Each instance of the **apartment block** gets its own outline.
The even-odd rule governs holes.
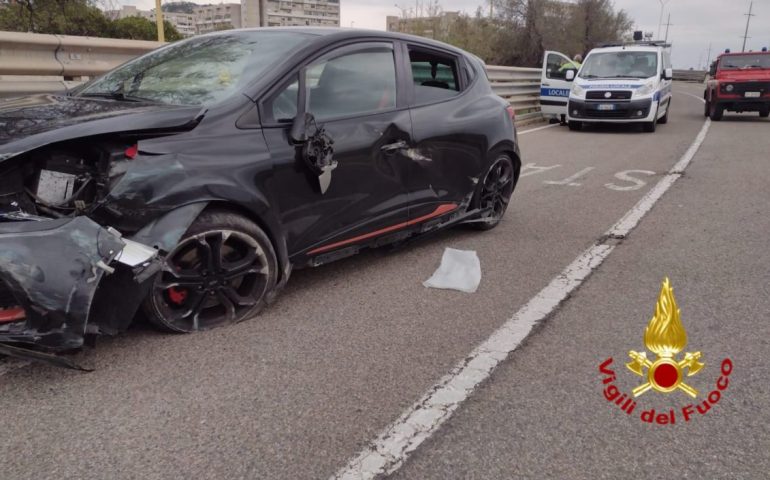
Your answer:
[[[242,0],[241,6],[244,27],[271,26],[340,26],[340,0]]]

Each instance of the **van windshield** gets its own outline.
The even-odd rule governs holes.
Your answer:
[[[656,76],[658,71],[658,56],[656,52],[622,51],[617,52],[600,52],[590,54],[583,65],[578,76],[585,79],[606,78],[630,78],[641,79]]]

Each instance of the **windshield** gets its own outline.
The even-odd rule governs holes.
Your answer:
[[[120,100],[142,100],[175,105],[198,105],[205,106],[217,103],[231,96],[246,84],[265,72],[289,52],[310,37],[305,34],[290,32],[243,31],[219,35],[199,37],[173,44],[143,56],[114,70],[77,91],[76,96],[103,96]]]
[[[593,53],[588,56],[579,73],[579,77],[588,79],[593,78],[648,78],[657,75],[658,69],[658,56],[656,52],[625,51],[620,51],[616,52],[607,52]]]
[[[770,68],[770,54],[757,54],[755,55],[743,55],[725,56],[720,61],[720,69],[725,70],[752,69],[753,68],[766,69]]]

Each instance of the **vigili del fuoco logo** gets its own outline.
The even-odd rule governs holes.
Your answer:
[[[628,415],[633,415],[637,407],[636,398],[651,390],[663,394],[681,392],[697,401],[687,404],[679,409],[671,408],[667,411],[644,410],[640,409],[639,417],[643,422],[663,425],[676,424],[678,417],[686,423],[698,415],[704,415],[717,403],[728,386],[733,367],[732,361],[727,357],[721,362],[719,376],[716,381],[714,389],[706,395],[700,395],[699,391],[685,382],[685,377],[692,377],[705,368],[701,351],[687,352],[678,360],[679,355],[687,345],[687,334],[681,322],[680,314],[669,279],[667,277],[663,282],[656,306],[654,315],[647,325],[644,334],[645,348],[654,354],[656,358],[648,358],[646,351],[638,352],[633,350],[629,351],[630,361],[625,365],[629,370],[641,378],[641,383],[628,394],[621,392],[614,383],[618,377],[612,368],[613,358],[608,358],[599,367],[599,371],[603,374],[604,396],[608,401],[617,406]]]

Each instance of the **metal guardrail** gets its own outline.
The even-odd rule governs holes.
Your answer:
[[[708,71],[692,70],[673,70],[673,79],[679,81],[692,82],[703,83],[706,79]]]
[[[38,93],[60,92],[78,85],[90,77],[100,75],[137,56],[159,47],[162,43],[145,41],[9,32],[0,32],[0,97],[7,97]],[[487,71],[494,92],[507,100],[516,109],[518,121],[530,120],[539,118],[540,69],[512,67],[488,66]]]

